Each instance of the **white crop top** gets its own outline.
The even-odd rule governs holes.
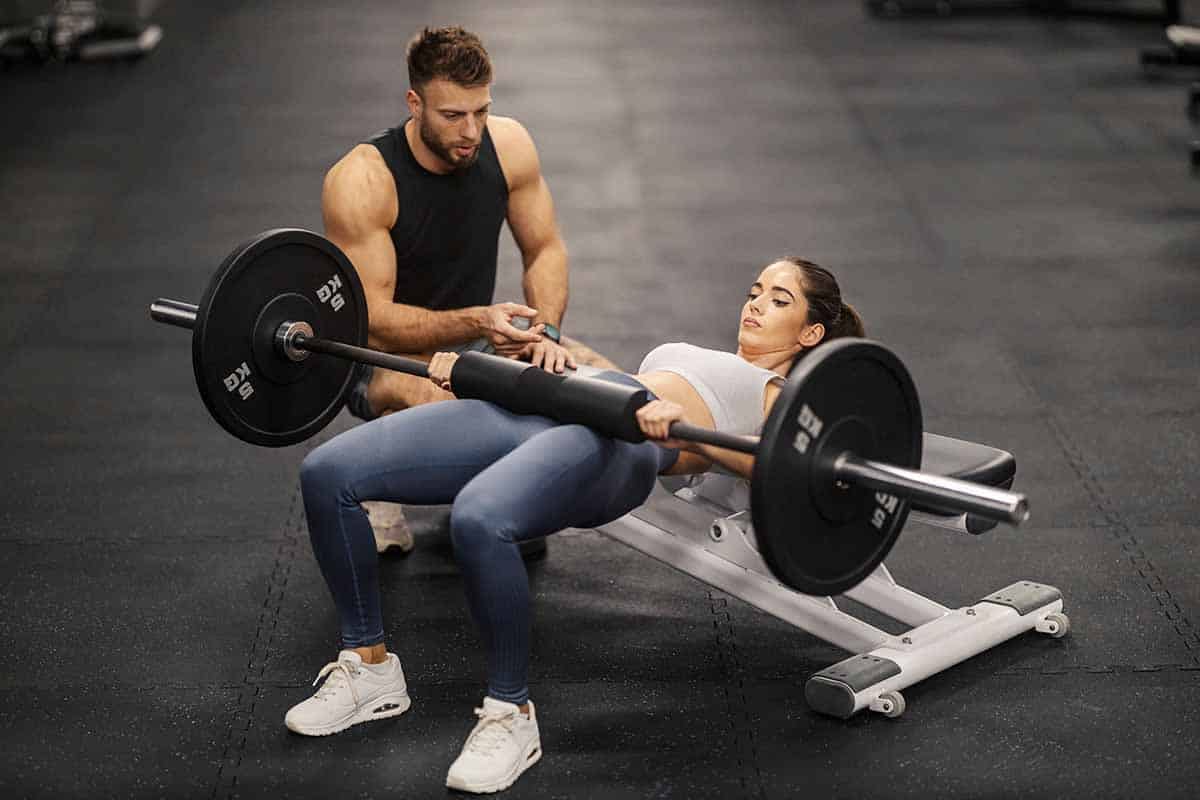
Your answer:
[[[773,380],[783,383],[785,379],[777,373],[755,366],[734,353],[708,349],[681,342],[661,344],[647,354],[638,369],[638,373],[661,371],[674,373],[688,382],[702,398],[712,415],[717,430],[739,435],[754,435],[760,433],[764,420],[764,393],[766,385]]]

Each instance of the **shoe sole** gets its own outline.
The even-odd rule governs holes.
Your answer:
[[[357,724],[398,716],[407,711],[411,705],[411,700],[407,694],[384,694],[366,706],[356,709],[345,717],[328,725],[311,727],[297,725],[285,719],[285,726],[294,733],[309,736],[326,736],[341,732]]]
[[[542,755],[540,736],[528,746],[525,755],[518,763],[512,772],[498,781],[488,784],[474,784],[460,783],[447,778],[446,786],[454,790],[478,794],[490,794],[505,790],[512,786],[521,775],[539,761]]]

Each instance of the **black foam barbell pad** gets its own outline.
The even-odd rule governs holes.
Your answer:
[[[559,384],[554,401],[557,409],[556,419],[564,423],[586,425],[607,436],[635,443],[646,441],[637,423],[636,411],[650,401],[650,394],[646,389],[594,378],[573,375],[567,377]]]
[[[636,410],[650,401],[649,393],[644,389],[587,377],[558,375],[519,361],[469,350],[458,357],[451,374],[451,389],[460,399],[479,399],[494,403],[516,413],[544,415],[563,423],[587,425],[604,435],[636,443],[646,441],[636,421]]]
[[[529,367],[518,378],[516,399],[519,406],[510,408],[518,413],[542,415],[559,420],[559,406],[558,391],[566,377],[535,367]]]
[[[469,350],[458,357],[451,372],[451,390],[459,399],[478,399],[491,402],[519,413],[521,404],[518,383],[522,373],[531,368],[530,364]]]

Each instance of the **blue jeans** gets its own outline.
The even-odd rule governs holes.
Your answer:
[[[338,610],[343,647],[366,647],[384,641],[374,535],[360,502],[379,499],[414,505],[451,504],[451,534],[472,614],[488,652],[488,695],[509,702],[526,702],[531,614],[528,581],[517,543],[573,527],[595,527],[616,519],[645,502],[658,475],[676,462],[677,452],[649,442],[634,444],[605,437],[582,425],[562,425],[547,417],[515,414],[491,403],[475,400],[455,400],[410,408],[353,428],[314,450],[301,465],[301,483],[313,550]],[[602,372],[595,377],[636,385],[635,379],[622,373]]]

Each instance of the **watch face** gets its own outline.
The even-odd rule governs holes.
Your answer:
[[[545,323],[544,330],[544,335],[557,343],[560,343],[561,337],[561,332],[557,327],[549,323]]]

